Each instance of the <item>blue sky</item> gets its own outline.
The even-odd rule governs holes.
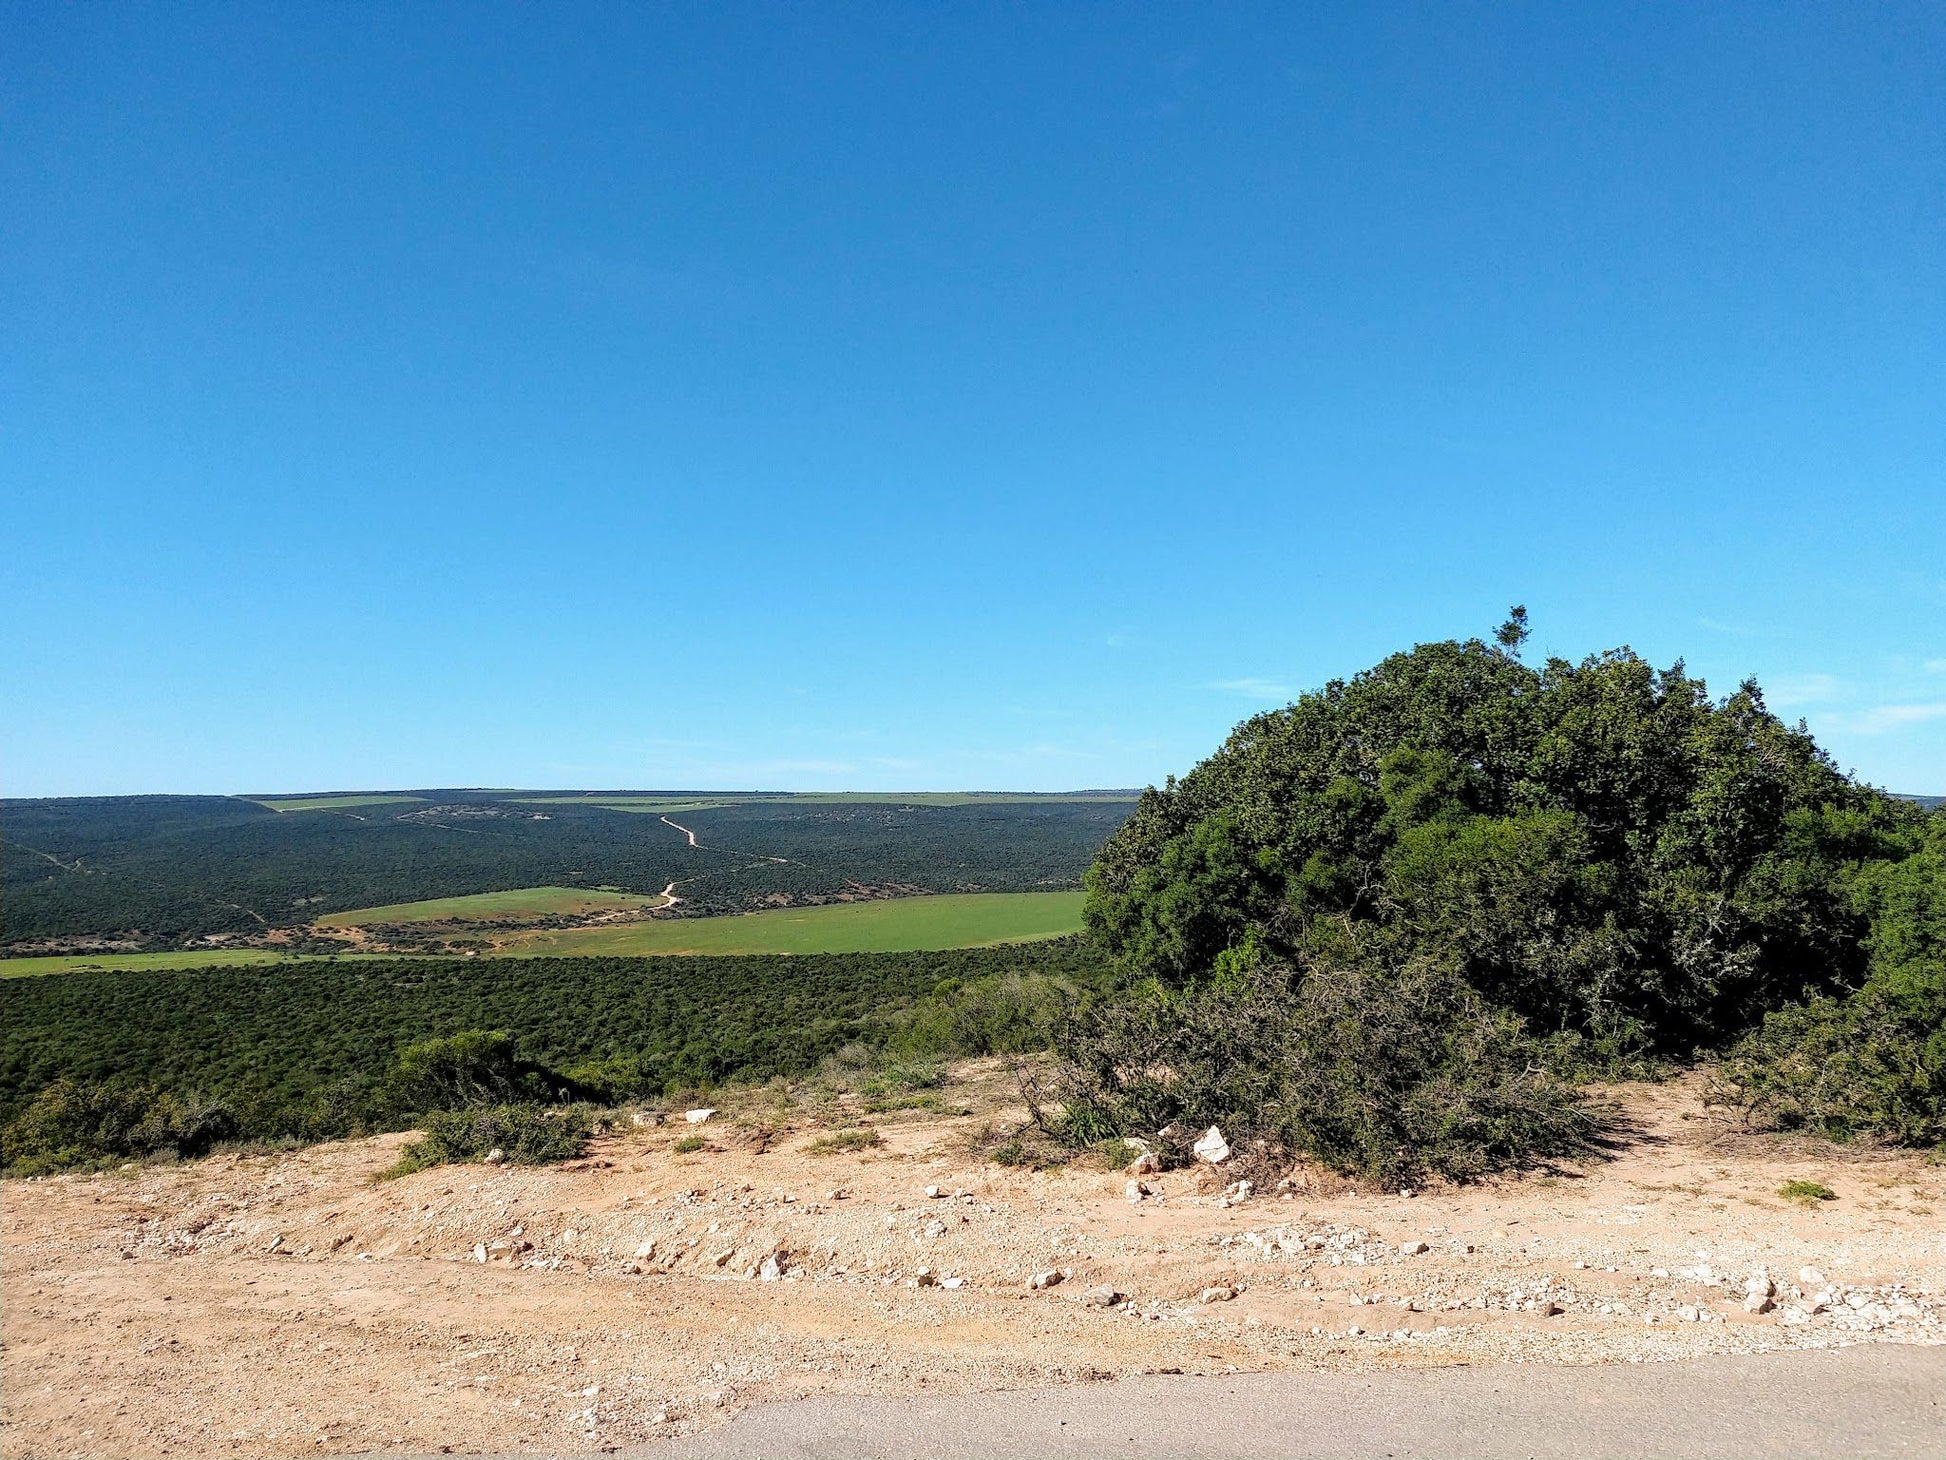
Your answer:
[[[1577,656],[1619,643],[1704,673],[1720,693],[1752,673],[1849,768],[1892,788],[1946,793],[1946,12],[1935,6],[83,6],[5,4],[0,43],[0,792],[16,795],[437,785],[1063,788],[1139,784],[1188,768],[1243,715],[1416,641],[1489,632],[1516,599],[1533,613],[1532,650]]]

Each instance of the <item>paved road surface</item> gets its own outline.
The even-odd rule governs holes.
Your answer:
[[[644,1450],[660,1460],[800,1460],[926,1460],[930,1457],[1281,1457],[1352,1457],[1356,1460],[1526,1460],[1657,1460],[1903,1457],[1946,1458],[1946,1348],[1883,1344],[1669,1363],[1572,1368],[1534,1365],[1355,1375],[1298,1373],[1203,1377],[1154,1376],[1060,1389],[910,1399],[821,1399],[753,1407],[713,1434]]]

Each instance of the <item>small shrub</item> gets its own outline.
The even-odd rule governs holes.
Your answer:
[[[991,1151],[991,1159],[1002,1166],[1019,1167],[1029,1164],[1029,1157],[1021,1136],[1015,1135]]]
[[[1867,1139],[1916,1146],[1936,1146],[1946,1141],[1946,966],[1894,986],[1873,983],[1846,999],[1821,998],[1771,1014],[1726,1059],[1715,1101],[1741,1108],[1757,1124],[1785,1130],[1808,1130],[1836,1140]]]
[[[434,1113],[426,1118],[420,1139],[409,1144],[387,1176],[405,1175],[434,1165],[478,1161],[497,1148],[510,1163],[536,1165],[572,1159],[582,1154],[593,1127],[592,1112],[585,1106],[550,1107],[528,1104],[471,1107],[464,1110]]]
[[[1779,1196],[1808,1205],[1836,1199],[1836,1193],[1828,1187],[1818,1182],[1796,1179],[1785,1181],[1779,1189]]]
[[[817,1138],[807,1148],[809,1154],[819,1156],[856,1152],[881,1146],[884,1142],[878,1131],[868,1128],[850,1128]]]
[[[1106,1170],[1117,1170],[1123,1168],[1135,1161],[1140,1153],[1137,1147],[1119,1136],[1099,1143],[1092,1148],[1091,1157]]]
[[[1589,1147],[1598,1124],[1569,1085],[1548,1073],[1540,1048],[1514,1014],[1492,1007],[1455,975],[1418,961],[1399,970],[1360,964],[1302,972],[1284,965],[1262,965],[1172,991],[1152,982],[1095,1005],[1062,1030],[1055,1094],[1065,1101],[1065,1110],[1048,1125],[1073,1146],[1092,1146],[1122,1131],[1151,1136],[1166,1160],[1181,1159],[1185,1134],[1218,1125],[1234,1147],[1249,1146],[1264,1160],[1298,1150],[1334,1169],[1392,1181],[1428,1172],[1460,1180]]]
[[[674,1143],[671,1149],[676,1154],[690,1154],[703,1150],[707,1144],[706,1139],[701,1134],[692,1134],[683,1137]]]

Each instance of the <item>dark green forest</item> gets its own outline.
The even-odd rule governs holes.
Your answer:
[[[73,975],[0,981],[0,1159],[15,1169],[121,1157],[221,1138],[312,1140],[398,1127],[421,1113],[485,1099],[620,1101],[722,1082],[800,1073],[850,1045],[923,1055],[1045,1048],[1056,1013],[1106,977],[1106,960],[1084,939],[1070,938],[1014,947],[923,953],[700,958],[515,960],[413,959]],[[504,1033],[503,1073],[478,1090],[433,1088],[412,1047],[471,1031]]]
[[[1946,1140],[1946,814],[1885,795],[1842,774],[1806,733],[1771,714],[1753,682],[1718,700],[1680,664],[1659,670],[1625,648],[1572,662],[1524,663],[1525,614],[1517,611],[1495,640],[1425,644],[1242,724],[1209,760],[1144,797],[1087,876],[1089,930],[1121,960],[1126,986],[1062,1034],[1071,1104],[1096,1129],[1190,1128],[1210,1121],[1359,1170],[1469,1174],[1584,1143],[1592,1129],[1571,1085],[1576,1074],[1641,1070],[1672,1059],[1724,1056],[1722,1098],[1775,1125],[1923,1143]]]
[[[420,792],[427,802],[280,813],[238,798],[166,796],[0,802],[0,947],[26,948],[48,939],[117,938],[141,948],[166,948],[209,934],[254,934],[349,909],[533,886],[608,887],[651,894],[682,878],[686,916],[745,911],[780,895],[797,902],[828,898],[859,885],[912,892],[1019,891],[1077,886],[1094,853],[1130,810],[1129,803],[1055,801],[944,806],[779,801],[682,813],[675,819],[698,833],[698,848],[655,816],[583,805],[495,801],[486,793]]]

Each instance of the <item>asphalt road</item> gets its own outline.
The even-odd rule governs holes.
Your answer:
[[[1881,1344],[1669,1363],[1578,1367],[1530,1365],[1361,1374],[1282,1373],[1211,1377],[1153,1376],[1059,1389],[900,1399],[818,1399],[753,1407],[713,1434],[647,1448],[658,1460],[730,1460],[734,1457],[926,1460],[930,1457],[1280,1457],[1351,1457],[1355,1460],[1526,1460],[1656,1460],[1742,1460],[1746,1457],[1946,1458],[1946,1348]]]

